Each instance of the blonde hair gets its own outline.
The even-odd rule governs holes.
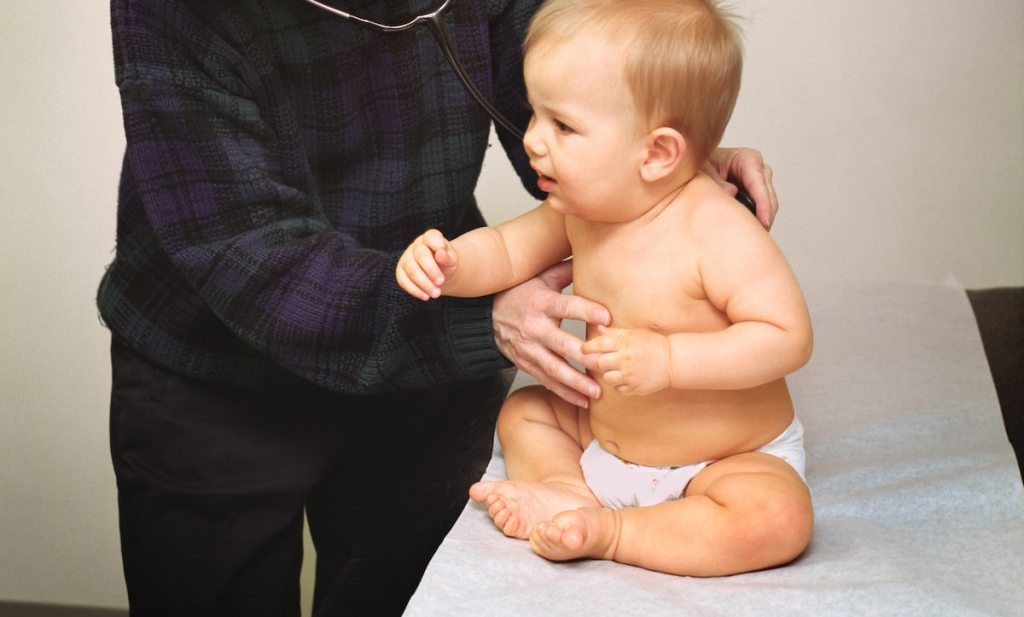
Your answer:
[[[667,125],[683,133],[696,160],[702,161],[717,147],[728,123],[739,92],[742,68],[742,46],[735,18],[714,0],[547,0],[534,16],[524,42],[524,54],[543,41],[567,40],[582,33],[605,37],[609,42],[622,45],[624,56],[624,79],[632,94],[641,120],[648,130]]]

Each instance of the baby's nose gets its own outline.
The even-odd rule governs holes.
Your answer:
[[[527,153],[531,156],[539,157],[544,155],[545,150],[543,141],[535,127],[536,123],[532,120],[524,136],[523,143]]]

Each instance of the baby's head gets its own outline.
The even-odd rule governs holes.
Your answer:
[[[595,37],[620,46],[624,81],[632,96],[639,129],[644,133],[662,126],[674,128],[686,138],[688,154],[696,162],[703,162],[718,145],[731,115],[739,91],[742,68],[742,48],[737,27],[728,13],[720,8],[715,0],[547,0],[535,15],[524,43],[525,54],[544,46],[570,41],[577,37]]]

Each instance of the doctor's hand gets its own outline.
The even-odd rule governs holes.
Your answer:
[[[714,178],[731,194],[736,195],[738,189],[734,182],[738,183],[755,202],[757,218],[766,229],[771,228],[779,208],[779,203],[773,183],[773,169],[765,163],[761,152],[748,148],[717,148],[710,157],[704,169]]]
[[[581,320],[591,324],[609,325],[612,316],[603,306],[578,296],[560,294],[572,280],[572,262],[564,262],[546,270],[537,277],[496,295],[493,304],[493,324],[496,344],[503,355],[550,390],[568,402],[581,407],[588,407],[590,398],[600,398],[600,389],[596,381],[572,366],[569,361],[577,362],[592,369],[597,367],[587,365],[594,360],[585,358],[582,349],[583,341],[559,328],[563,319]]]

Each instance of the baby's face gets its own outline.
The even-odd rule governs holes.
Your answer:
[[[578,34],[567,40],[540,40],[525,57],[525,79],[529,98],[534,114],[524,139],[524,145],[533,167],[539,174],[539,187],[548,194],[548,203],[556,210],[586,219],[611,222],[629,220],[631,215],[624,206],[640,184],[639,167],[645,156],[645,135],[638,120],[633,98],[623,77],[623,62],[620,49],[595,37]]]

